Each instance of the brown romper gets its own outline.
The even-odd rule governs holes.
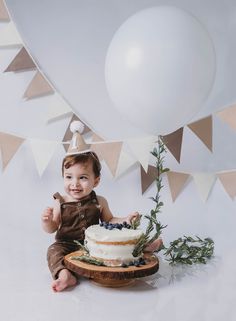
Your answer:
[[[78,246],[73,240],[77,240],[83,243],[84,241],[84,230],[91,225],[99,223],[100,215],[100,210],[96,194],[93,190],[88,196],[83,199],[79,201],[71,202],[65,202],[61,195],[57,193],[53,195],[54,198],[59,200],[60,204],[61,214],[61,223],[57,231],[55,238],[56,242],[51,245],[48,249],[47,255],[48,265],[52,275],[55,280],[58,276],[58,273],[65,268],[64,261],[64,256],[74,251],[78,250]]]

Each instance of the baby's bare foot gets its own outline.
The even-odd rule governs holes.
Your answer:
[[[64,269],[59,272],[58,279],[54,280],[52,284],[52,288],[54,292],[60,292],[69,287],[71,287],[77,284],[77,280],[75,276],[73,276],[71,272],[69,270],[65,269]]]

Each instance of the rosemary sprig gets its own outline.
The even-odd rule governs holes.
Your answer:
[[[160,192],[163,187],[162,182],[162,174],[170,170],[164,167],[164,158],[163,154],[166,150],[165,146],[160,137],[159,136],[158,143],[158,149],[155,147],[151,153],[156,159],[157,178],[155,179],[157,191],[155,197],[151,197],[151,198],[155,204],[155,208],[151,210],[149,215],[144,216],[148,221],[145,233],[141,236],[134,249],[133,254],[135,257],[141,254],[146,246],[151,243],[155,240],[161,235],[162,231],[166,226],[164,226],[157,220],[157,216],[161,211],[161,209],[164,204],[160,200]],[[151,234],[154,229],[154,233],[152,236]]]
[[[87,263],[96,265],[101,266],[105,266],[104,262],[102,261],[89,256],[90,255],[83,255],[79,256],[72,256],[71,259],[73,260],[77,260],[82,261]]]
[[[78,240],[74,240],[75,243],[80,247],[81,247],[81,248],[84,252],[89,253],[89,251],[87,247],[85,246],[87,245],[84,245],[80,242]]]
[[[214,248],[214,241],[210,238],[201,239],[200,237],[196,236],[196,240],[192,237],[188,236],[184,236],[183,238],[179,238],[175,240],[170,243],[170,246],[163,254],[169,258],[165,259],[170,262],[171,265],[178,263],[187,264],[191,265],[194,263],[201,263],[205,264],[207,259],[211,258],[213,256]]]

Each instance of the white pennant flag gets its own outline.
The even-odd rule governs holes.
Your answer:
[[[144,137],[135,139],[130,139],[126,140],[126,142],[137,160],[138,161],[139,161],[145,171],[146,173],[148,169],[148,165],[151,153],[150,155],[150,153],[153,149],[154,146],[158,139],[158,137],[156,136],[148,136]]]
[[[133,165],[138,161],[133,157],[127,153],[123,151],[121,151],[121,152],[117,168],[115,178],[119,177],[120,176]]]
[[[34,157],[39,176],[41,176],[48,165],[55,151],[59,144],[58,142],[49,141],[34,139],[29,139],[29,140]]]
[[[1,29],[0,34],[0,47],[17,46],[22,46],[23,42],[13,22],[8,22],[5,27]]]
[[[73,112],[71,108],[68,104],[59,94],[55,93],[52,97],[51,101],[48,106],[48,112],[46,118],[46,122],[47,122],[58,117],[66,115],[73,113]]]
[[[201,197],[204,202],[206,201],[215,183],[216,179],[216,175],[212,173],[193,173],[192,176],[197,187],[199,193]]]

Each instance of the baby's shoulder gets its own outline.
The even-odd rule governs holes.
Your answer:
[[[107,204],[107,201],[103,196],[97,195],[96,194],[98,202],[100,206],[103,206]]]

